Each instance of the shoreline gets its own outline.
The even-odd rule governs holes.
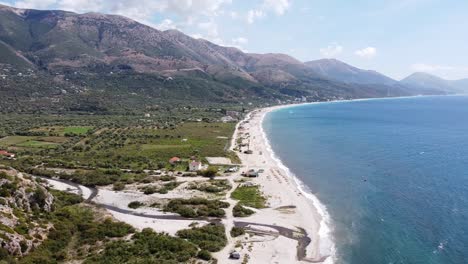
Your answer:
[[[272,158],[278,162],[278,166],[291,178],[293,179],[295,183],[297,188],[306,198],[310,200],[320,216],[321,217],[317,234],[320,240],[318,241],[320,247],[322,243],[327,245],[329,249],[323,249],[318,251],[319,254],[328,255],[331,261],[326,263],[334,263],[335,259],[336,247],[332,237],[331,230],[331,218],[325,205],[321,203],[319,199],[312,192],[308,186],[304,184],[300,178],[291,171],[289,167],[286,166],[278,155],[276,154],[271,145],[271,143],[263,127],[264,122],[265,118],[269,113],[282,109],[294,107],[290,105],[284,105],[286,106],[273,107],[271,110],[267,109],[263,114],[260,123],[260,128],[268,151]],[[307,105],[306,103],[301,105]]]
[[[343,103],[357,102],[368,101],[387,100],[406,99],[422,98],[435,97],[439,97],[462,96],[468,96],[468,94],[449,94],[447,95],[418,95],[406,96],[384,97],[361,98],[351,99],[334,100],[328,101],[306,102],[278,105],[255,109],[250,112],[257,111],[264,109],[268,109],[272,108],[267,112],[273,112],[281,109],[298,107],[308,105],[324,104]],[[242,122],[245,120],[241,120],[238,124]]]
[[[263,124],[266,114],[281,109],[305,104],[290,104],[257,109],[248,113],[244,119],[237,123],[230,149],[234,151],[239,138],[246,140],[244,136],[248,133],[248,148],[253,150],[253,154],[247,154],[237,151],[239,157],[245,170],[252,169],[262,169],[266,171],[252,181],[260,186],[261,190],[268,199],[269,208],[259,210],[256,214],[243,220],[253,223],[262,224],[272,223],[276,226],[280,226],[304,230],[310,242],[307,246],[304,258],[300,260],[296,258],[292,259],[286,251],[298,245],[293,245],[294,241],[283,241],[279,243],[263,243],[249,252],[250,258],[255,263],[325,263],[330,264],[335,262],[335,246],[331,238],[330,218],[326,208],[308,189],[297,176],[293,174],[289,168],[285,166],[281,160],[272,149],[270,142],[263,128]],[[281,212],[280,208],[289,207],[295,208],[287,213]],[[291,243],[290,247],[285,247],[285,243]]]
[[[278,169],[281,175],[291,179],[294,184],[285,185],[281,182],[274,184],[263,178],[263,174],[254,180],[260,187],[269,200],[271,196],[283,196],[279,200],[284,202],[284,200],[293,201],[291,204],[278,204],[278,207],[296,205],[294,202],[302,205],[297,207],[297,211],[310,209],[310,215],[290,215],[285,222],[281,214],[264,213],[267,209],[258,210],[254,216],[246,218],[249,222],[261,224],[280,222],[282,226],[291,226],[295,228],[301,228],[305,230],[310,241],[306,249],[306,257],[301,260],[283,259],[277,263],[290,263],[294,262],[301,263],[322,263],[331,264],[336,262],[336,247],[332,233],[332,225],[331,218],[325,205],[315,196],[307,185],[287,167],[273,149],[266,133],[263,128],[264,119],[269,113],[284,109],[316,104],[339,103],[380,100],[404,99],[445,96],[444,95],[428,96],[419,95],[417,96],[367,98],[291,104],[273,106],[255,109],[246,114],[244,119],[237,123],[231,142],[230,150],[237,153],[245,170],[252,168],[256,169],[260,168],[273,170]],[[263,247],[270,247],[266,252],[256,253],[255,248],[249,253],[251,258],[255,259],[259,263],[274,262],[268,255],[286,255],[284,245],[281,249],[272,244]],[[236,151],[237,140],[243,136],[239,128],[246,128],[250,135],[249,142],[249,150],[252,145],[255,149],[253,154],[246,154]],[[264,159],[263,163],[259,166],[258,161]],[[290,199],[284,196],[295,197]],[[259,155],[255,153],[259,149]],[[268,153],[268,158],[264,157]]]

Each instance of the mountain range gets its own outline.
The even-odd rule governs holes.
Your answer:
[[[338,80],[347,83],[370,84],[383,84],[392,86],[393,85],[397,85],[399,82],[375,71],[369,70],[363,70],[350,65],[335,59],[320,59],[322,60],[310,61],[304,63],[316,72],[328,78]]]
[[[418,72],[411,75],[400,81],[400,83],[407,86],[416,88],[418,87],[422,88],[435,89],[441,90],[447,93],[468,93],[468,79],[454,80],[446,80],[436,76],[426,73]]]
[[[21,9],[0,5],[0,95],[3,99],[4,107],[2,111],[18,111],[18,106],[25,112],[50,110],[57,111],[121,111],[167,104],[234,104],[276,102],[305,98],[309,101],[426,94],[443,94],[460,92],[466,80],[452,83],[438,82],[434,79],[412,76],[400,82],[373,71],[362,70],[337,60],[326,59],[304,63],[286,54],[262,54],[246,53],[236,48],[220,46],[203,39],[195,39],[176,30],[160,31],[122,16],[93,13],[78,14],[66,11]]]

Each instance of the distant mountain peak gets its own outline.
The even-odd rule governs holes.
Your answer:
[[[448,93],[464,93],[468,92],[468,79],[456,80],[447,80],[433,74],[425,72],[416,72],[401,80],[404,85],[415,87],[422,87],[442,90]]]
[[[415,72],[410,75],[402,80],[403,81],[409,81],[413,80],[413,81],[417,80],[422,81],[428,81],[430,80],[435,81],[433,80],[440,81],[445,81],[444,79],[433,74],[432,74],[425,72]]]
[[[348,64],[335,58],[323,58],[321,59],[320,59],[312,61],[307,62],[305,63],[310,63],[314,62],[319,63],[326,63],[343,64],[348,65]]]
[[[305,64],[319,74],[328,78],[340,81],[347,83],[368,84],[379,84],[392,85],[397,84],[397,81],[390,78],[382,74],[375,71],[365,70],[357,68],[339,60],[335,59],[322,59],[313,61],[305,62]]]
[[[407,77],[416,76],[421,76],[432,77],[441,78],[437,76],[436,75],[425,72],[415,72],[411,74]]]
[[[18,15],[19,16],[24,16],[25,12],[27,11],[26,9],[22,9],[18,8],[5,5],[4,5],[0,3],[0,10],[6,10],[14,13]]]

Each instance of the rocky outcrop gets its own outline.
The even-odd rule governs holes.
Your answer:
[[[11,255],[22,256],[41,244],[43,240],[47,237],[48,231],[52,226],[50,223],[37,223],[34,216],[49,213],[52,209],[54,198],[52,194],[43,186],[37,182],[12,169],[5,169],[0,169],[0,246],[8,251]]]

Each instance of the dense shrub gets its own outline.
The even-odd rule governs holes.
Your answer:
[[[228,190],[232,187],[227,180],[210,180],[205,182],[199,183],[191,183],[188,187],[188,189],[197,190],[210,193],[219,193]]]
[[[237,237],[245,234],[245,229],[241,227],[233,227],[230,232],[231,236],[233,237]]]
[[[197,247],[191,243],[184,240],[184,239],[168,236],[170,235],[155,232],[147,228],[132,236],[131,241],[119,241],[113,242],[106,246],[105,250],[97,256],[92,257],[84,262],[87,264],[96,263],[182,263],[187,263],[192,258],[197,257]]]
[[[105,169],[87,170],[78,170],[71,174],[64,174],[56,173],[51,170],[42,169],[38,168],[33,168],[27,171],[31,174],[50,178],[54,177],[58,177],[61,179],[69,180],[90,187],[110,185],[119,180],[122,175],[122,172],[118,170]]]
[[[166,194],[170,191],[174,189],[178,186],[180,185],[180,183],[175,181],[174,181],[163,184],[161,187],[159,187],[150,185],[143,188],[142,189],[144,194],[149,195],[155,193]]]
[[[212,178],[216,176],[218,172],[217,168],[215,167],[210,167],[205,170],[201,171],[200,173],[202,176]]]
[[[177,232],[177,236],[186,239],[191,242],[197,245],[202,249],[212,252],[215,252],[220,250],[226,246],[227,240],[225,233],[225,229],[223,225],[219,224],[210,224],[200,227],[195,227],[191,229],[187,229],[181,230]]]
[[[255,213],[253,210],[249,209],[244,207],[238,203],[238,204],[235,205],[233,209],[233,213],[234,217],[246,217],[251,215]]]
[[[124,190],[125,186],[125,183],[121,182],[117,182],[113,184],[113,190],[116,191],[120,191]]]
[[[144,203],[137,201],[133,201],[129,203],[128,206],[129,208],[136,209],[140,207],[144,206]]]
[[[135,233],[135,229],[131,226],[125,223],[121,222],[115,222],[108,218],[106,218],[102,223],[88,222],[79,224],[78,228],[80,232],[80,238],[84,241],[89,244],[94,244],[94,243],[107,237],[114,238],[119,237],[123,237],[131,233]]]
[[[204,260],[208,261],[212,259],[211,253],[209,251],[202,249],[204,250],[199,251],[197,255],[197,257],[203,260]]]
[[[40,208],[44,207],[44,206],[46,202],[47,196],[45,192],[42,188],[37,188],[34,192],[32,198],[35,204],[36,203]]]
[[[164,208],[165,211],[177,213],[184,217],[192,218],[199,217],[222,217],[225,215],[225,211],[221,208],[229,208],[229,203],[217,200],[210,200],[203,198],[192,198],[190,199],[172,199]]]
[[[162,175],[164,176],[159,176],[157,179],[161,181],[172,181],[176,179],[176,177],[167,175]]]
[[[54,204],[53,204],[55,208],[60,208],[66,206],[74,205],[83,202],[84,199],[80,196],[75,194],[64,192],[54,190],[50,190],[50,191],[55,198],[54,200]]]

